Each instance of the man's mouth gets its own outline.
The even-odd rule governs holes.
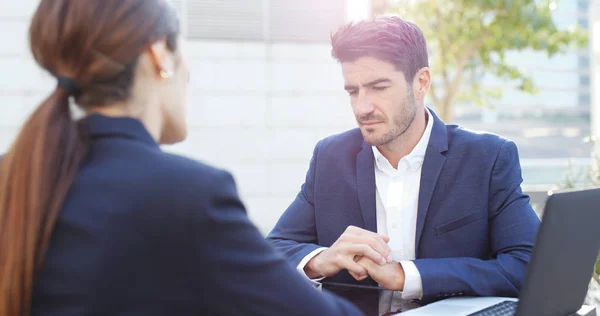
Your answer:
[[[368,121],[366,122],[361,122],[360,124],[364,126],[372,126],[382,123],[381,121]]]

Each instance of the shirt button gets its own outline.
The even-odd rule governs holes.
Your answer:
[[[397,224],[396,223],[392,223],[392,228],[395,229],[397,228]]]

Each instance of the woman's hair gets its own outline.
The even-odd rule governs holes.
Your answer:
[[[71,96],[80,107],[109,105],[129,98],[132,89],[135,66],[139,55],[155,41],[165,39],[169,49],[175,52],[179,31],[178,20],[169,0],[41,0],[31,23],[29,34],[32,53],[38,64],[58,79],[57,88],[39,106],[28,119],[9,150],[0,162],[0,316],[29,315],[31,307],[32,289],[36,275],[42,264],[56,220],[86,149],[85,141],[78,131],[77,123],[72,119],[69,106]]]

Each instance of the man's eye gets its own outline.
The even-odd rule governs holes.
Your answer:
[[[346,92],[351,96],[355,95],[357,92],[356,90],[351,90]]]
[[[385,87],[373,87],[374,90],[376,90],[380,91],[384,90],[388,88],[388,86],[383,86]]]

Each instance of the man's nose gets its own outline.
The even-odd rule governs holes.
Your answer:
[[[368,98],[363,96],[359,96],[356,100],[353,105],[354,111],[356,117],[360,117],[367,116],[372,113],[375,109],[375,107],[372,101]]]

